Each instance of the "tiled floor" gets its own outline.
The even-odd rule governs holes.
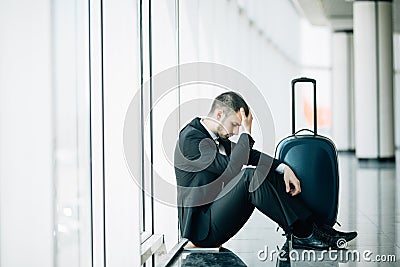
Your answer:
[[[342,226],[336,228],[343,231],[350,230],[358,230],[358,237],[349,243],[346,251],[340,253],[332,252],[330,257],[327,252],[321,258],[321,252],[316,251],[316,256],[311,255],[312,260],[308,260],[306,252],[302,260],[302,250],[291,251],[291,258],[295,259],[299,255],[299,260],[291,260],[290,266],[400,266],[400,154],[398,151],[396,163],[389,162],[385,163],[358,161],[353,154],[339,153],[340,183],[339,209],[338,220]],[[194,255],[185,252],[180,255],[173,265],[174,266],[275,266],[277,255],[270,252],[277,249],[277,246],[281,247],[285,239],[282,235],[282,230],[276,231],[277,225],[256,210],[242,230],[222,246],[227,249],[217,257],[212,254],[205,253]],[[397,262],[380,262],[374,261],[377,257],[389,259],[390,255],[394,255]],[[194,257],[196,263],[190,259]]]

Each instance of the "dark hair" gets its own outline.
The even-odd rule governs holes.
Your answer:
[[[250,115],[249,114],[249,108],[247,104],[242,97],[238,94],[232,91],[230,91],[221,94],[215,98],[211,107],[210,113],[214,112],[217,108],[223,108],[225,112],[229,113],[233,110],[235,113],[239,111],[243,106],[245,113],[246,116]]]

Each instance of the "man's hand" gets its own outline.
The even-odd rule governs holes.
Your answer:
[[[301,192],[300,182],[294,173],[289,166],[285,166],[284,173],[284,180],[286,187],[286,192],[291,194],[293,197]],[[295,188],[290,188],[290,186],[291,185]]]
[[[240,108],[240,112],[242,120],[242,123],[241,123],[245,130],[249,132],[249,134],[251,134],[252,122],[253,119],[252,114],[250,108],[249,110],[249,114],[247,117],[245,114],[244,107]]]

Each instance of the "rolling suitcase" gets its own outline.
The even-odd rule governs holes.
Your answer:
[[[299,195],[314,213],[320,221],[330,226],[334,225],[336,221],[338,208],[339,180],[337,153],[335,146],[331,140],[326,137],[317,134],[316,84],[316,80],[304,77],[292,80],[292,135],[285,138],[278,144],[277,148],[278,158],[285,163],[290,166],[300,181],[302,191]],[[296,83],[312,83],[314,92],[314,131],[303,129],[299,131],[295,132],[295,87]],[[304,131],[308,131],[312,134],[299,134]]]

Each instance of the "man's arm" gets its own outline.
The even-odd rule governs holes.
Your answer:
[[[271,170],[276,170],[279,165],[283,162],[273,157],[254,149],[251,149],[250,154],[249,161],[247,165],[258,166],[261,164],[270,166],[271,168]]]
[[[215,144],[213,140],[195,132],[183,137],[180,147],[175,150],[175,166],[181,170],[189,172],[194,172],[207,171],[216,174],[216,178],[222,175],[224,179],[229,180],[238,174],[241,170],[243,165],[246,165],[248,161],[251,148],[251,137],[247,134],[242,134],[231,153],[229,157],[218,152]]]
[[[301,191],[300,182],[290,167],[284,164],[280,161],[264,153],[251,149],[250,154],[249,160],[248,164],[257,166],[257,172],[260,174],[266,175],[270,172],[270,167],[275,171],[283,171],[283,176],[286,188],[286,192],[290,193],[293,196],[299,194]],[[251,134],[252,121],[252,117],[250,109],[249,112],[249,116],[245,116],[244,110],[243,108],[240,109],[241,113],[244,130]],[[290,188],[291,184],[294,188]]]

